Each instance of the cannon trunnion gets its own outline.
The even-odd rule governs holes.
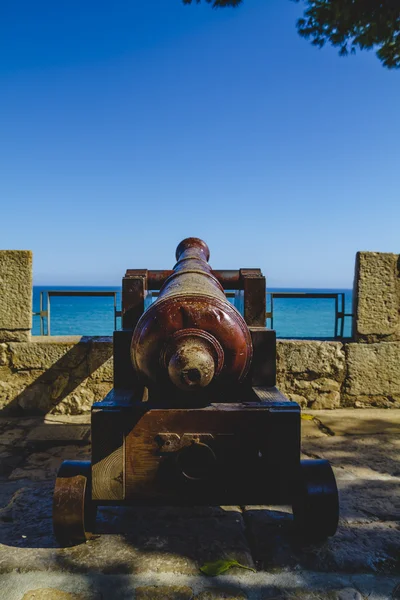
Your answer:
[[[122,330],[114,332],[114,388],[103,400],[92,406],[92,462],[65,461],[60,468],[55,485],[53,513],[54,532],[61,545],[79,543],[89,538],[94,530],[97,505],[211,505],[292,504],[295,524],[300,535],[308,539],[323,539],[335,533],[338,521],[338,493],[332,469],[326,460],[300,460],[300,406],[286,398],[276,387],[276,332],[265,328],[266,300],[265,278],[259,269],[241,269],[237,271],[213,271],[208,263],[209,253],[207,245],[197,238],[188,238],[180,243],[176,252],[177,263],[172,271],[127,270],[122,287]],[[226,296],[234,296],[234,307]]]

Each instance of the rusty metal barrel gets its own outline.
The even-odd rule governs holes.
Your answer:
[[[210,254],[207,244],[198,238],[187,238],[178,245],[176,252],[176,264],[171,274],[162,285],[158,298],[142,315],[134,331],[131,346],[131,354],[133,365],[141,380],[150,388],[154,386],[161,387],[167,383],[184,392],[198,392],[217,382],[234,385],[244,379],[250,366],[252,355],[251,336],[243,317],[227,299],[222,286],[214,275],[208,262]]]

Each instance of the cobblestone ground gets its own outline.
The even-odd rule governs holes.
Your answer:
[[[175,508],[132,508],[104,507],[99,511],[96,537],[85,544],[68,548],[59,548],[51,532],[52,493],[57,469],[63,459],[90,459],[90,430],[87,416],[71,417],[0,419],[0,600],[62,600],[155,599],[198,600],[233,599],[252,600],[301,598],[338,600],[383,599],[400,598],[400,410],[345,409],[333,411],[308,411],[312,419],[302,419],[303,433],[302,451],[305,457],[330,459],[337,478],[341,500],[341,517],[337,534],[324,543],[304,546],[293,535],[291,509],[271,506]],[[198,571],[205,562],[230,557],[245,565],[256,569],[256,573],[235,568],[216,578],[207,578]]]

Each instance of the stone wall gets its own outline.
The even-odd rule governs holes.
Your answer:
[[[39,337],[33,337],[30,342],[21,342],[1,343],[0,348],[0,411],[11,414],[31,413],[76,414],[89,410],[93,402],[101,400],[112,387],[113,375],[112,352],[112,338],[62,337]]]
[[[0,365],[0,411],[11,414],[31,413],[76,414],[89,410],[94,401],[101,400],[112,387],[113,371],[112,338],[103,338],[39,336],[28,342],[10,342],[1,344]],[[338,342],[300,341],[279,340],[277,346],[277,375],[279,388],[303,407],[320,408],[336,408],[342,405],[342,393],[346,370],[346,355],[344,346]]]
[[[345,349],[347,370],[342,396],[344,405],[359,406],[400,407],[400,255],[391,253],[359,252],[356,257],[353,302],[353,331],[354,343],[347,344]]]
[[[316,409],[348,406],[361,407],[400,407],[400,284],[398,255],[362,252],[357,254],[355,278],[354,340],[347,343],[309,340],[279,340],[277,344],[277,378],[280,389],[303,407]],[[30,337],[32,306],[32,257],[29,251],[0,251],[0,412],[11,414],[32,413],[77,414],[89,410],[93,402],[102,399],[112,386],[113,365],[111,338],[63,337]]]
[[[377,342],[400,341],[400,258],[399,254],[367,252],[358,252],[356,256],[353,302],[353,335],[356,342],[372,343]]]
[[[0,252],[0,342],[5,341],[28,341],[30,338],[30,333],[32,326],[32,252],[28,251],[10,251],[4,250]]]

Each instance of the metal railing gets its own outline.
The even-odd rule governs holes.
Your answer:
[[[267,294],[270,298],[270,309],[266,314],[266,318],[270,320],[270,326],[273,330],[274,308],[274,299],[334,299],[335,303],[334,324],[334,339],[340,339],[344,337],[344,326],[346,317],[352,317],[353,313],[346,313],[345,306],[345,292],[320,293],[318,292],[313,293],[305,292],[268,292]]]
[[[51,326],[50,322],[51,308],[50,297],[113,297],[114,301],[113,305],[114,309],[114,329],[117,329],[117,318],[121,316],[121,311],[117,310],[117,297],[118,291],[97,291],[93,290],[89,291],[77,290],[68,290],[64,291],[60,290],[49,290],[40,292],[39,307],[39,312],[33,312],[33,316],[40,316],[40,335],[45,335],[44,330],[44,320],[47,319],[47,331],[46,335],[51,336]],[[46,309],[44,309],[44,297],[46,297]]]
[[[322,293],[300,292],[266,292],[270,299],[270,310],[266,312],[266,320],[270,320],[269,326],[273,330],[274,322],[274,299],[334,299],[335,303],[334,312],[334,339],[340,339],[344,337],[344,326],[346,317],[352,317],[353,313],[347,313],[345,307],[345,293],[341,292]],[[113,297],[114,319],[114,329],[117,329],[117,318],[121,316],[121,311],[117,309],[117,296],[120,291],[102,291],[92,290],[88,291],[78,290],[45,290],[40,292],[40,308],[38,312],[33,312],[33,316],[40,316],[40,335],[47,335],[51,336],[51,323],[50,319],[51,311],[51,303],[50,299],[53,297]],[[149,291],[147,295],[145,305],[149,305],[159,295],[159,291]],[[226,297],[234,299],[235,306],[239,300],[237,293],[226,290]],[[46,334],[45,333],[45,318],[47,322]]]

